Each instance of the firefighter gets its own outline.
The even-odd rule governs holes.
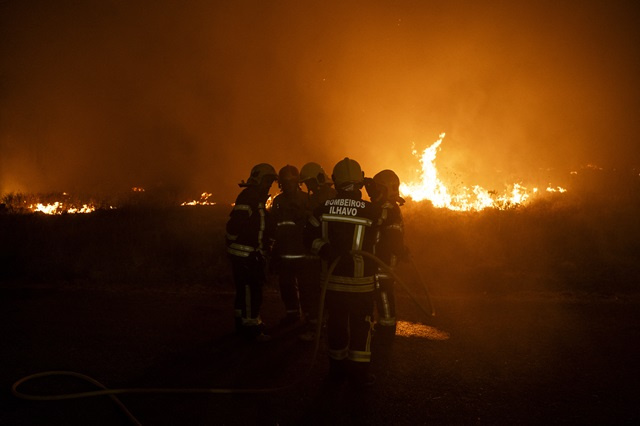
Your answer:
[[[271,186],[278,179],[275,170],[270,164],[262,163],[253,167],[248,180],[239,184],[243,189],[237,198],[226,226],[226,245],[232,268],[236,290],[234,306],[235,312],[236,330],[246,338],[257,341],[266,341],[271,338],[264,332],[264,326],[259,315],[262,302],[262,290],[266,277],[265,269],[266,265],[266,257],[270,248],[273,232],[273,226],[265,206]]]
[[[305,329],[298,337],[304,341],[314,341],[318,317],[318,310],[321,286],[320,280],[321,264],[320,258],[316,254],[308,253],[307,258],[308,273],[313,281],[307,286],[301,288],[300,297],[300,303],[306,318],[305,325]],[[327,200],[335,197],[337,193],[333,187],[331,181],[320,164],[313,162],[304,164],[300,171],[300,181],[306,187],[309,199],[309,210],[312,212]],[[310,222],[317,224],[312,214],[309,218]]]
[[[328,199],[336,197],[337,191],[332,187],[332,183],[322,167],[318,163],[312,162],[308,162],[300,169],[300,182],[304,184],[309,195],[311,204],[310,207],[313,210],[323,203]]]
[[[286,311],[285,317],[281,320],[281,325],[287,325],[302,321],[302,316],[299,294],[303,294],[311,285],[307,263],[306,249],[303,242],[303,231],[305,223],[310,214],[308,194],[302,191],[300,187],[300,175],[298,169],[291,165],[286,165],[278,172],[278,182],[281,192],[274,199],[271,211],[276,227],[272,259],[275,265],[274,269],[278,273],[280,292]]]
[[[404,224],[400,207],[406,202],[399,194],[400,180],[393,170],[383,170],[375,175],[372,179],[366,179],[365,186],[368,194],[372,202],[381,207],[381,222],[376,234],[374,254],[393,270],[396,266],[398,260],[405,257],[407,251],[404,244]],[[394,284],[394,280],[392,276],[381,268],[379,268],[376,277],[375,305],[377,313],[377,320],[375,324],[374,355],[382,364],[388,363],[396,330],[396,314]]]
[[[333,170],[332,178],[336,186],[337,196],[328,200],[313,213],[319,223],[316,227],[310,221],[305,230],[305,237],[313,252],[318,254],[329,266],[337,259],[336,267],[328,277],[326,291],[328,350],[330,362],[329,381],[340,382],[348,377],[357,385],[365,386],[373,384],[375,377],[368,372],[371,359],[371,342],[373,298],[375,283],[376,264],[370,258],[351,253],[352,250],[366,251],[372,253],[380,214],[376,205],[362,199],[361,191],[364,180],[364,175],[358,162],[349,158],[345,158],[336,164]]]

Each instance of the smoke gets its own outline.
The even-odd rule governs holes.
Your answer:
[[[1,67],[0,106],[0,191],[58,191],[113,192],[136,186],[168,188],[184,192],[211,191],[219,201],[232,201],[253,164],[269,162],[278,168],[317,160],[330,172],[334,163],[346,156],[357,159],[369,176],[384,168],[393,168],[405,181],[418,165],[410,149],[423,149],[435,141],[440,133],[447,132],[436,164],[458,181],[490,187],[517,180],[558,181],[587,163],[612,168],[634,168],[640,164],[637,115],[640,109],[637,11],[632,2],[582,2],[579,8],[550,2],[514,4],[437,1],[316,2],[100,1],[1,1],[0,5]]]

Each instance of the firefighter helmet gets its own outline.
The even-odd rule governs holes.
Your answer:
[[[246,186],[259,185],[263,179],[267,177],[272,178],[272,180],[277,180],[277,175],[274,167],[267,163],[260,163],[252,168],[251,173],[249,178],[246,182],[242,182],[239,186]]]
[[[280,184],[285,182],[290,181],[298,183],[300,179],[300,174],[298,170],[295,166],[290,165],[286,165],[279,170],[278,176],[278,180]]]
[[[304,164],[300,171],[300,182],[304,182],[312,179],[316,181],[318,184],[329,183],[330,181],[323,168],[318,163],[312,162]]]
[[[356,184],[361,186],[364,180],[364,175],[358,162],[352,159],[346,157],[334,166],[332,177],[334,182],[335,182],[336,188],[342,188],[346,185],[351,184]]]
[[[380,172],[376,174],[373,178],[373,180],[378,187],[378,188],[382,188],[382,192],[386,192],[386,199],[390,201],[397,201],[401,200],[399,192],[399,188],[400,182],[399,178],[396,173],[391,170],[387,169]]]

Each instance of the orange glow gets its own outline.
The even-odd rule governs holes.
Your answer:
[[[419,182],[401,183],[400,192],[402,196],[417,201],[430,200],[435,207],[459,211],[481,210],[489,208],[505,209],[522,205],[539,191],[536,187],[530,190],[518,182],[508,185],[502,194],[487,190],[478,185],[470,187],[463,187],[456,192],[451,191],[439,178],[435,162],[437,153],[446,133],[441,133],[438,140],[424,150],[420,156],[414,148],[412,154],[418,158],[421,165],[421,178]],[[546,192],[566,192],[566,189],[560,187],[554,188],[549,186]]]

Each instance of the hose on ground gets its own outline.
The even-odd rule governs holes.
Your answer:
[[[98,381],[86,375],[72,371],[48,371],[32,374],[21,378],[12,385],[11,391],[14,396],[21,399],[35,401],[55,401],[102,396],[108,396],[130,420],[135,425],[142,425],[116,395],[126,394],[254,394],[278,392],[295,386],[307,377],[315,364],[319,350],[320,340],[323,323],[323,316],[328,280],[339,261],[340,256],[330,264],[322,281],[318,312],[318,322],[316,326],[312,359],[306,372],[292,383],[278,387],[266,388],[128,388],[110,389]],[[36,395],[23,392],[17,389],[27,382],[50,376],[68,376],[83,380],[95,386],[99,390],[51,395]],[[401,278],[387,265],[377,257],[365,251],[352,250],[349,254],[366,257],[372,259],[398,282],[427,316],[435,316],[435,311],[425,284],[419,274],[429,305],[428,311],[420,304],[415,296]],[[411,263],[418,274],[419,272],[412,258]]]

